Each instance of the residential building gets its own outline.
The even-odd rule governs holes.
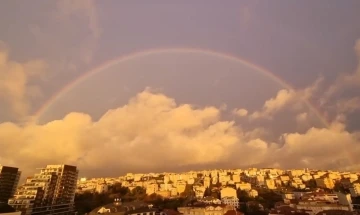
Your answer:
[[[178,194],[180,194],[184,192],[186,188],[187,184],[186,181],[180,180],[178,182],[177,180],[176,187]]]
[[[236,183],[239,183],[240,181],[240,175],[239,174],[236,174],[232,175],[232,181]]]
[[[270,189],[276,189],[275,181],[272,179],[266,179],[265,182],[267,188]]]
[[[184,215],[195,215],[193,214],[200,215],[223,215],[230,210],[234,209],[232,207],[228,205],[223,206],[221,205],[217,205],[219,206],[214,206],[196,207],[180,207],[179,206],[178,211]]]
[[[204,185],[206,188],[210,187],[211,182],[211,178],[209,176],[205,176],[204,181]]]
[[[228,197],[237,197],[237,193],[236,189],[230,187],[226,187],[222,189],[221,188],[220,195],[221,193],[221,198]]]
[[[212,196],[208,196],[203,198],[198,200],[200,202],[207,204],[221,204],[221,200],[218,199]]]
[[[159,185],[156,183],[151,183],[153,184],[149,184],[146,189],[146,194],[149,195],[150,195],[157,192],[159,189]]]
[[[234,196],[230,197],[223,197],[221,200],[221,201],[223,204],[232,206],[234,208],[238,208],[239,206],[239,199],[237,197],[233,197]]]
[[[328,177],[323,177],[315,179],[316,183],[317,186],[321,188],[332,189],[333,189],[335,185],[334,184],[333,180]]]
[[[18,185],[19,180],[21,172],[20,172],[18,168],[5,166],[0,165],[0,203],[7,203],[9,198],[11,198],[14,194]]]
[[[98,183],[96,186],[95,192],[100,193],[106,193],[108,190],[108,186],[105,180],[101,183]]]
[[[237,197],[237,193],[236,189],[229,187],[225,187],[227,188],[223,188],[220,193],[221,193],[221,200],[223,204],[233,206],[231,207],[238,208],[239,206],[239,199]]]
[[[63,165],[48,165],[44,168],[40,168],[40,173],[35,174],[33,177],[29,177],[23,185],[18,188],[13,198],[9,199],[8,203],[17,210],[22,212],[23,215],[31,215],[64,214],[71,214],[74,210],[74,202],[76,187],[78,172],[77,166]]]
[[[251,190],[251,184],[249,183],[236,183],[236,189],[245,190]]]
[[[334,210],[349,211],[349,207],[347,206],[342,205],[334,203],[328,203],[321,201],[312,201],[306,200],[308,201],[300,201],[299,204],[296,205],[296,209],[299,210],[303,210],[307,213],[311,215],[315,215],[325,210]]]
[[[350,211],[353,211],[353,208],[351,196],[350,194],[346,194],[339,192],[336,193],[338,197],[338,203],[341,205],[348,206]]]
[[[350,187],[350,190],[349,188],[352,197],[356,197],[360,196],[360,183],[356,183],[352,184],[352,187]]]
[[[160,190],[156,192],[156,194],[164,198],[167,198],[171,197],[171,191],[165,190]]]

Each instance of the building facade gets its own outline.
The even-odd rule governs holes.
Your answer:
[[[354,183],[350,188],[350,190],[349,188],[352,197],[356,197],[360,196],[360,183]]]
[[[44,168],[40,168],[40,173],[35,174],[33,177],[29,177],[23,185],[18,188],[13,198],[8,201],[8,204],[17,210],[22,212],[22,215],[31,215],[64,214],[74,214],[74,201],[77,182],[78,170],[76,166],[64,165],[48,165]]]
[[[21,173],[18,168],[5,166],[0,165],[0,203],[7,203],[10,198],[13,197],[14,194],[18,185]]]

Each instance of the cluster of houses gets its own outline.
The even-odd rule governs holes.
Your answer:
[[[284,201],[270,212],[272,214],[284,214],[283,210],[301,212],[314,215],[322,211],[331,210],[354,211],[354,207],[351,199],[360,196],[359,173],[328,171],[303,169],[285,170],[269,168],[264,169],[250,168],[249,169],[192,171],[183,173],[158,173],[136,174],[131,173],[115,178],[99,178],[89,179],[81,178],[78,182],[78,188],[77,192],[91,191],[92,192],[107,192],[109,186],[118,183],[131,190],[137,187],[143,187],[148,195],[155,194],[162,196],[164,198],[173,198],[181,195],[189,186],[193,190],[198,201],[203,203],[203,210],[198,207],[190,208],[178,208],[179,212],[185,215],[203,215],[198,210],[210,211],[217,209],[216,213],[208,212],[213,215],[222,215],[232,210],[239,208],[239,202],[237,190],[245,191],[251,197],[258,197],[258,189],[264,189],[275,190],[282,193]],[[337,183],[351,192],[349,194],[337,193],[315,192],[308,186],[314,186],[321,190],[326,190],[331,191]],[[206,190],[215,188],[218,189],[220,194],[220,198],[210,197],[205,195]],[[291,190],[301,190],[301,192],[291,192]]]

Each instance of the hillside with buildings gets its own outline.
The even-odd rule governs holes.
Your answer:
[[[265,214],[277,215],[294,214],[306,214],[310,215],[325,214],[357,214],[360,210],[360,173],[323,170],[311,170],[307,169],[285,170],[269,168],[252,168],[246,169],[193,171],[178,173],[128,173],[120,177],[86,178],[78,178],[79,172],[76,166],[64,165],[48,165],[33,176],[27,177],[25,183],[17,187],[21,171],[17,168],[1,166],[0,189],[1,202],[15,209],[13,213],[25,215],[66,214],[107,214],[138,215],[167,215],[171,214],[198,215]]]

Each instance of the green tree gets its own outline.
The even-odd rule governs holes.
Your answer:
[[[206,188],[204,193],[204,197],[211,196],[211,191],[209,187],[207,188]]]
[[[246,202],[251,201],[254,199],[250,197],[247,192],[243,190],[237,189],[237,196],[240,202]]]
[[[212,197],[219,199],[221,198],[220,193],[219,191],[213,191],[211,194]]]
[[[195,191],[193,190],[193,186],[188,184],[187,184],[183,193],[180,194],[181,197],[191,197],[189,198],[195,197]]]
[[[138,186],[136,187],[131,191],[131,195],[137,200],[143,200],[146,196],[146,190],[142,187]]]
[[[317,188],[317,185],[315,180],[314,179],[310,179],[306,184],[306,186],[310,188],[311,189],[313,189]]]

